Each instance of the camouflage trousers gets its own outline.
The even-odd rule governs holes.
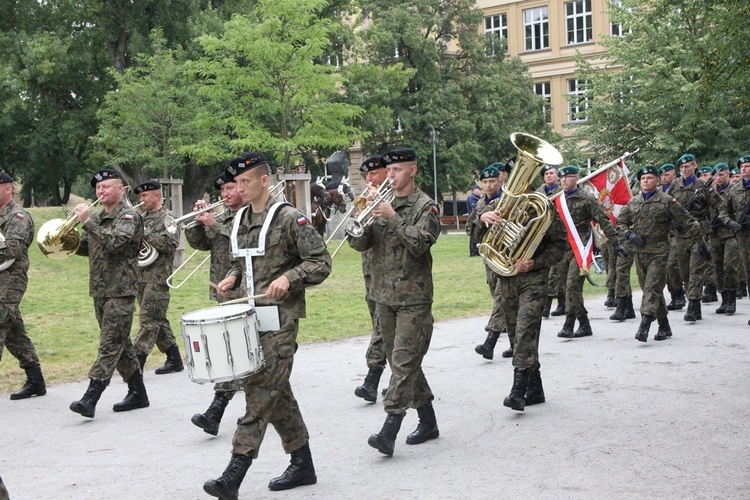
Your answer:
[[[485,266],[486,270],[487,283],[493,300],[493,308],[488,322],[485,328],[485,331],[498,333],[506,331],[505,322],[502,311],[502,296],[499,289],[498,280],[498,275],[489,268],[490,267]]]
[[[167,312],[170,300],[168,291],[161,290],[159,286],[147,284],[140,290],[138,301],[140,308],[139,317],[140,329],[135,338],[134,345],[137,354],[150,354],[155,344],[162,354],[177,343],[167,316]]]
[[[2,478],[0,478],[0,500],[9,500],[9,495],[7,490],[2,480]]]
[[[108,298],[94,297],[95,314],[100,328],[100,342],[96,359],[89,372],[88,377],[93,380],[99,381],[108,385],[116,369],[125,381],[141,371],[130,336],[130,332],[135,308],[135,297],[126,297]]]
[[[574,256],[571,255],[568,265],[568,270],[566,278],[566,287],[565,308],[567,316],[574,316],[578,318],[588,313],[584,304],[583,291],[583,287],[585,280],[585,275],[581,275],[581,270]]]
[[[630,280],[630,275],[634,260],[633,249],[628,245],[624,245],[629,254],[626,258],[621,255],[617,255],[614,276],[615,274],[615,297],[627,297],[632,295],[632,290]]]
[[[3,347],[6,347],[11,354],[19,361],[20,368],[25,369],[31,368],[39,366],[39,360],[32,341],[26,331],[25,326],[18,303],[0,303],[0,360],[2,360]]]
[[[572,251],[568,245],[563,256],[556,266],[558,274],[557,282],[554,284],[550,283],[549,287],[558,289],[556,293],[558,296],[566,294],[567,284],[567,278],[571,259],[573,255]]]
[[[512,277],[499,277],[501,292],[503,296],[503,310],[508,334],[514,338],[514,348],[513,363],[514,371],[538,370],[540,366],[538,350],[542,318],[541,314],[547,296],[548,284],[548,269],[519,274]]]
[[[377,303],[369,298],[369,293],[366,293],[366,299],[373,329],[372,333],[366,354],[366,362],[369,370],[382,371],[386,365],[386,357],[384,344],[377,320]],[[366,290],[369,290],[371,280],[371,276],[364,276]]]
[[[721,239],[714,235],[711,240],[712,246],[711,250],[712,254],[713,266],[716,272],[716,280],[710,283],[715,283],[719,292],[734,291],[738,288],[739,282],[740,256],[739,243],[736,237]]]
[[[214,384],[214,390],[215,394],[227,400],[231,400],[237,392],[243,390],[243,385],[242,380],[233,380],[231,381],[221,382]]]
[[[606,242],[601,246],[600,250],[605,269],[607,274],[606,287],[609,290],[614,290],[616,287],[616,282],[617,276],[615,270],[616,270],[617,260],[619,256],[610,242]]]
[[[744,266],[745,274],[744,278],[747,279],[747,270],[750,269],[750,233],[743,231],[737,233],[739,245],[739,252],[741,256],[742,265]]]
[[[666,280],[666,265],[669,258],[667,254],[646,253],[636,252],[634,258],[639,284],[642,290],[643,294],[640,307],[640,312],[642,316],[649,316],[658,319],[663,318],[667,316],[666,304],[663,293]]]
[[[434,397],[422,369],[422,361],[429,348],[432,336],[434,320],[431,311],[432,303],[403,306],[393,306],[377,303],[377,318],[383,337],[386,355],[392,373],[387,391],[383,401],[386,413],[405,416],[407,408],[418,408],[432,401]]]
[[[552,297],[556,297],[559,293],[558,288],[559,279],[560,279],[559,275],[558,266],[554,265],[549,268],[548,277],[548,296]]]
[[[292,372],[298,327],[298,319],[291,319],[279,310],[280,330],[261,335],[260,340],[264,352],[265,364],[262,370],[242,380],[246,406],[244,415],[236,429],[232,442],[234,454],[248,455],[254,459],[258,457],[259,451],[269,424],[273,426],[281,440],[284,451],[288,454],[304,446],[309,440],[309,434],[290,384],[290,377]]]
[[[671,294],[684,288],[677,260],[677,237],[670,235],[669,239],[670,241],[670,249],[668,257],[666,281],[667,289]]]
[[[708,267],[709,261],[699,253],[698,249],[702,242],[702,238],[697,240],[689,238],[675,237],[674,249],[675,253],[675,259],[679,268],[679,272],[682,282],[687,284],[686,294],[686,298],[690,300],[701,300],[704,281]]]

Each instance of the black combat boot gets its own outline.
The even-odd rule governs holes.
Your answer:
[[[212,496],[220,498],[222,500],[237,500],[239,488],[252,462],[252,458],[246,455],[233,454],[229,463],[220,478],[205,482],[203,487],[205,492]]]
[[[675,310],[679,310],[683,309],[686,305],[686,298],[685,293],[683,288],[680,288],[677,293],[677,295],[678,293]]]
[[[150,404],[143,381],[143,377],[142,373],[136,373],[127,382],[128,388],[128,392],[122,401],[113,405],[113,411],[118,412],[129,411],[134,409],[145,408],[149,406]]]
[[[392,456],[394,452],[396,437],[400,429],[404,415],[388,414],[386,419],[380,432],[376,434],[372,434],[368,439],[368,444],[382,453],[388,456]]]
[[[484,359],[492,360],[494,356],[494,349],[500,334],[499,332],[489,331],[485,340],[483,344],[477,345],[475,348],[475,352],[481,355]]]
[[[525,403],[525,397],[530,377],[530,371],[516,371],[514,375],[513,385],[509,395],[503,400],[503,405],[517,411],[524,411]]]
[[[354,392],[356,396],[361,398],[369,402],[375,403],[377,399],[377,391],[379,383],[383,370],[379,370],[369,369],[364,381],[362,385],[356,387]]]
[[[701,300],[701,302],[705,303],[714,302],[718,301],[716,285],[711,283],[707,283],[704,287],[703,294]]]
[[[194,414],[191,420],[193,424],[203,429],[207,433],[214,436],[218,435],[219,426],[225,410],[230,400],[226,398],[223,393],[215,393],[213,400],[204,414]]]
[[[666,316],[658,319],[658,327],[659,325],[658,331],[653,340],[660,341],[667,339],[672,336],[672,331]]]
[[[742,297],[739,298],[742,298],[746,297],[748,296],[748,292],[747,281],[743,280],[739,282],[739,289],[741,293]]]
[[[545,402],[545,397],[543,389],[541,376],[539,370],[531,371],[529,380],[524,398],[525,402],[525,406],[528,406],[543,403]]]
[[[563,327],[560,332],[556,335],[561,338],[573,338],[574,334],[575,316],[570,315],[566,315],[566,318]]]
[[[632,299],[632,295],[628,295],[626,299],[625,310],[625,319],[632,319],[636,318],[636,314],[635,313]]]
[[[140,353],[136,355],[136,356],[138,360],[141,370],[143,373],[148,354],[146,353]]]
[[[512,358],[514,354],[514,348],[511,342],[511,345],[509,349],[504,350],[501,354],[502,357],[505,358]]]
[[[166,353],[167,358],[165,364],[161,367],[157,368],[155,371],[156,374],[165,374],[175,372],[179,372],[183,370],[184,366],[179,350],[178,346],[175,344],[168,349]]]
[[[587,313],[578,318],[579,327],[573,335],[573,338],[577,338],[589,336],[593,335],[593,334]]]
[[[726,313],[726,309],[727,301],[729,293],[725,291],[721,291],[720,293],[722,298],[720,306],[715,310],[716,315],[717,314],[724,314]]]
[[[635,339],[642,342],[647,342],[649,332],[651,323],[653,322],[655,318],[651,316],[642,315],[641,323],[637,332],[635,336]]]
[[[556,309],[551,312],[550,315],[553,316],[561,316],[566,314],[565,305],[565,294],[564,293],[558,295],[558,303]]]
[[[609,319],[615,321],[624,321],[626,318],[625,312],[627,305],[627,297],[616,297],[616,308],[615,312],[611,315]]]
[[[605,307],[614,307],[616,306],[615,295],[615,290],[613,289],[609,289],[604,304]]]
[[[24,385],[19,391],[15,392],[10,395],[10,400],[17,400],[29,398],[33,396],[42,396],[46,394],[46,387],[40,366],[25,369],[27,379]]]
[[[701,303],[699,299],[690,299],[687,306],[687,310],[684,316],[684,320],[689,322],[693,322],[697,321],[700,310],[700,303]]]
[[[406,443],[410,445],[420,444],[439,437],[439,431],[432,403],[430,402],[418,408],[419,422],[415,431],[407,436]]]
[[[551,305],[554,297],[552,296],[546,296],[542,312],[542,317],[545,318],[549,318],[551,309]]]
[[[278,491],[291,489],[299,486],[316,484],[317,478],[308,442],[303,446],[297,450],[291,452],[290,464],[282,475],[271,480],[268,486],[271,491]]]
[[[679,295],[680,294],[676,291],[672,291],[674,292],[670,292],[671,300],[666,306],[668,310],[676,310],[677,308],[677,302]]]
[[[100,381],[90,380],[89,385],[81,400],[72,402],[69,407],[71,411],[78,413],[85,417],[94,418],[96,405],[106,387],[104,383]]]
[[[733,315],[736,311],[736,298],[732,290],[728,292],[726,292],[727,296],[727,300],[725,313],[728,315]]]

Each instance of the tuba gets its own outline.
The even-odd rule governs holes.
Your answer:
[[[499,223],[490,227],[478,247],[479,253],[490,268],[500,276],[510,277],[518,273],[514,263],[519,260],[527,260],[532,257],[550,225],[554,216],[554,208],[546,196],[536,192],[528,193],[527,190],[543,165],[560,165],[563,159],[559,151],[547,142],[530,134],[514,133],[509,138],[518,151],[517,161],[503,188],[503,192],[495,210],[501,219]]]

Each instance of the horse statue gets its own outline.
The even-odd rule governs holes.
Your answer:
[[[312,204],[311,202],[312,220],[313,225],[322,237],[325,237],[325,230],[327,222],[332,218],[336,210],[343,214],[347,211],[347,204],[355,198],[348,182],[348,177],[344,177],[337,183],[324,184],[325,178],[319,177],[314,184],[320,193],[325,192],[325,195],[320,195],[313,197],[311,191]]]

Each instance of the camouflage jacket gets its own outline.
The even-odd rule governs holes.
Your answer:
[[[170,214],[165,206],[155,212],[147,212],[141,216],[143,221],[143,240],[152,246],[159,254],[157,258],[150,266],[140,268],[140,285],[146,284],[157,285],[168,293],[168,287],[165,280],[173,273],[175,251],[179,243],[179,232],[170,233],[166,228],[164,220]]]
[[[186,230],[185,235],[188,242],[195,250],[210,251],[210,282],[217,284],[225,278],[232,265],[231,244],[231,234],[233,221],[237,212],[226,208],[222,214],[216,218],[216,223],[210,227],[198,224]],[[209,296],[211,300],[222,302],[246,296],[245,285],[233,290],[229,297],[225,298],[219,295],[213,287],[209,287]]]
[[[356,238],[349,237],[351,247],[362,252],[372,248],[373,260],[370,299],[378,303],[390,305],[408,305],[432,303],[433,297],[432,266],[431,246],[435,243],[440,233],[439,210],[432,199],[420,190],[416,189],[408,197],[396,198],[392,203],[396,213],[388,220],[379,219],[365,229],[363,236]]]
[[[582,189],[578,188],[574,193],[569,196],[563,194],[560,196],[566,196],[565,200],[573,223],[583,243],[587,242],[592,229],[591,223],[592,221],[597,223],[606,236],[608,241],[613,245],[617,244],[617,234],[608,215],[596,197]]]
[[[19,303],[27,287],[29,263],[28,249],[34,237],[34,222],[28,213],[12,199],[9,204],[0,210],[0,232],[4,237],[5,241],[0,243],[0,264],[7,260],[14,259],[13,263],[5,270],[0,272],[0,302],[7,303]]]
[[[137,295],[139,274],[138,258],[143,232],[143,224],[140,216],[121,201],[109,214],[103,209],[91,215],[91,217],[83,226],[84,231],[81,238],[81,244],[76,254],[89,257],[90,277],[90,297],[125,297]]]
[[[709,189],[704,189],[702,193],[696,198],[690,213],[700,224],[702,234],[708,236],[712,232],[709,223],[710,211],[718,209],[721,203],[721,199],[717,193]],[[674,180],[667,191],[667,194],[672,197],[684,207],[688,204],[695,194],[707,182],[698,178],[687,187],[684,183],[684,178],[680,177]],[[686,237],[687,231],[675,231],[675,235],[679,237]]]
[[[546,189],[546,184],[542,184],[539,188],[536,189],[536,192],[546,195],[549,198],[562,191],[562,187],[558,182],[552,190],[548,192]]]
[[[287,293],[278,299],[266,298],[254,300],[257,306],[277,305],[280,311],[292,318],[302,318],[306,317],[305,286],[322,283],[331,272],[331,258],[321,236],[303,214],[289,204],[280,208],[276,213],[266,235],[265,255],[252,258],[253,279],[255,294],[263,294],[271,283],[282,275],[286,276],[291,284]],[[261,214],[251,214],[251,207],[244,211],[237,236],[238,248],[257,248],[260,232],[269,210],[276,202],[270,198]],[[227,275],[242,278],[245,270],[245,260],[233,258],[232,266]]]
[[[491,203],[486,195],[483,195],[477,203],[474,209],[467,219],[465,229],[470,238],[478,244],[481,243],[481,236],[479,239],[475,239],[475,235],[480,234],[476,227],[479,225],[484,225],[479,219],[482,213],[484,213],[488,204]],[[493,201],[499,199],[499,197],[493,199]],[[501,196],[502,192],[500,192]]]
[[[725,200],[732,186],[729,182],[723,189],[715,184],[710,189],[718,194],[721,199],[721,204],[711,210],[711,216],[710,218],[711,226],[715,236],[722,240],[735,237],[735,233],[722,222],[720,218],[720,212],[725,203]]]
[[[635,253],[645,253],[668,254],[670,249],[669,238],[671,223],[674,219],[683,227],[685,236],[691,238],[702,239],[699,225],[684,208],[674,199],[666,193],[657,188],[654,193],[647,201],[641,192],[634,196],[618,215],[617,233],[623,241],[628,241],[628,234],[634,232],[645,240],[646,244],[643,248],[632,245],[628,247]]]
[[[731,187],[727,192],[719,211],[719,218],[725,225],[730,220],[734,220],[743,225],[742,232],[745,233],[750,231],[750,216],[746,215],[743,220],[739,220],[747,204],[750,203],[750,188],[746,188],[742,179]]]

